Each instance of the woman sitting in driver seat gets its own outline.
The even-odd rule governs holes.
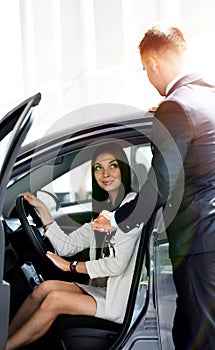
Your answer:
[[[89,285],[55,280],[48,280],[41,283],[26,299],[13,319],[9,327],[9,335],[6,349],[10,350],[31,343],[46,333],[56,318],[61,314],[95,316],[122,323],[124,318],[131,283],[133,274],[141,228],[136,228],[125,234],[119,229],[111,235],[93,231],[91,223],[87,223],[68,235],[63,232],[54,220],[51,214],[43,202],[28,192],[22,194],[29,204],[36,208],[46,229],[45,234],[49,239],[59,255],[47,251],[47,257],[51,259],[53,263],[63,271],[71,271],[91,276]],[[116,143],[109,143],[97,148],[92,157],[92,197],[93,219],[103,210],[113,210],[123,203],[132,199],[136,194],[131,191],[131,173],[126,154]],[[72,262],[65,260],[60,256],[69,257],[87,248],[90,248],[90,260],[86,262]],[[107,246],[103,251],[103,255],[97,259],[95,251],[102,250],[98,243],[101,237],[107,242]],[[104,251],[109,247],[109,254],[105,255]]]

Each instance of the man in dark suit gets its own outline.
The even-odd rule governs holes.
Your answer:
[[[184,74],[183,69],[187,46],[182,32],[178,29],[173,27],[165,29],[156,26],[146,32],[139,46],[142,63],[149,80],[158,91],[165,98],[156,110],[153,124],[152,141],[152,164],[147,180],[134,200],[124,205],[113,214],[100,215],[93,225],[96,230],[113,230],[117,225],[125,232],[143,222],[145,223],[158,208],[163,207],[164,222],[169,242],[169,252],[172,263],[174,280],[178,296],[173,328],[173,338],[176,350],[215,349],[215,87],[207,83],[197,74]]]

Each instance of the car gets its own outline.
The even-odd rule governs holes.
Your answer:
[[[39,107],[41,94],[37,93],[21,103],[0,120],[1,166],[0,204],[1,208],[0,243],[0,350],[5,349],[8,324],[23,301],[39,283],[47,279],[58,279],[88,283],[88,276],[61,271],[54,266],[45,255],[46,251],[53,248],[47,238],[44,237],[42,225],[36,211],[28,207],[19,194],[26,191],[30,191],[45,201],[56,221],[67,234],[91,219],[91,182],[89,169],[92,152],[98,145],[113,141],[120,144],[128,156],[132,171],[134,189],[138,192],[146,179],[151,161],[151,138],[153,118],[153,112],[132,110],[128,111],[114,114],[112,109],[109,117],[101,115],[101,121],[96,121],[98,115],[94,116],[95,121],[77,124],[78,115],[74,111],[66,115],[65,119],[60,119],[57,126],[31,142],[23,143],[32,125],[35,113],[34,109]],[[143,227],[124,321],[121,325],[98,317],[61,315],[42,338],[22,349],[36,349],[93,350],[106,349],[143,350],[173,349],[171,330],[175,310],[176,294],[173,282],[171,265],[168,255],[168,243],[165,231],[160,229],[162,220],[162,211],[158,210]],[[89,258],[86,250],[78,254],[75,259],[85,261]],[[90,114],[95,110],[89,108],[84,110]],[[100,112],[107,110],[105,105]]]

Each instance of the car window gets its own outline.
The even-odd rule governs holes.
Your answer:
[[[73,202],[79,201],[90,200],[92,191],[91,186],[91,176],[90,172],[91,162],[87,161],[66,173],[61,176],[53,181],[49,185],[44,187],[44,190],[50,190],[54,192],[59,198],[61,202],[62,206],[64,206]]]
[[[61,210],[65,212],[77,212],[87,211],[91,210],[92,187],[91,184],[91,171],[90,173],[91,166],[91,162],[87,161],[71,170],[54,180],[49,184],[43,187],[41,191],[46,191],[51,193],[55,195],[59,199],[60,203]],[[54,208],[53,201],[50,197],[49,201],[48,206],[53,215]],[[41,199],[44,199],[45,194],[41,193],[42,194],[38,194]]]

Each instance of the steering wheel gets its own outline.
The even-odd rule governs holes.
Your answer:
[[[40,217],[37,212],[35,208],[26,201],[23,196],[19,196],[16,200],[16,206],[17,214],[20,220],[22,226],[25,231],[30,242],[33,248],[36,252],[39,257],[43,259],[47,259],[46,254],[47,250],[52,251],[50,252],[55,252],[55,250],[48,238],[43,235],[44,230],[42,222]],[[28,215],[30,215],[33,220],[33,223],[36,225],[31,225],[28,220]]]

